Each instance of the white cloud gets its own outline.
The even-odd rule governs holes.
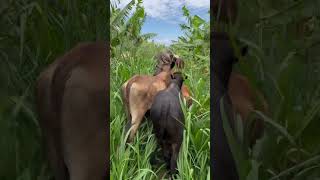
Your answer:
[[[191,7],[198,8],[205,8],[209,9],[210,5],[210,0],[185,0],[187,5]]]
[[[165,20],[172,23],[179,23],[184,20],[181,19],[182,13],[181,9],[183,5],[187,6],[190,9],[209,9],[210,5],[210,0],[144,0],[143,3],[147,16],[151,17],[156,19]],[[131,1],[129,0],[121,0],[119,7],[123,7]],[[117,0],[111,0],[112,3],[117,2]]]
[[[172,39],[167,38],[163,37],[157,37],[159,38],[154,38],[153,41],[160,44],[164,44],[164,45],[168,46],[172,44]]]
[[[182,16],[182,13],[181,9],[184,4],[185,6],[185,2],[181,0],[145,0],[144,3],[144,5],[147,15],[153,18],[164,20],[171,22],[181,21],[180,17]]]

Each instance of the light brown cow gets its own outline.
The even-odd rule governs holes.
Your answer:
[[[42,131],[47,148],[49,162],[56,180],[102,180],[109,177],[109,166],[108,162],[109,148],[109,138],[108,134],[109,118],[109,46],[104,42],[98,42],[94,43],[86,43],[80,44],[55,61],[44,71],[40,75],[38,80],[36,92],[37,106],[40,126]]]
[[[166,89],[169,84],[171,79],[172,73],[171,71],[175,64],[175,62],[172,62],[165,64],[161,67],[162,71],[158,74],[154,76],[146,75],[136,75],[131,78],[122,85],[122,98],[125,103],[125,109],[130,125],[131,129],[129,137],[127,142],[132,142],[136,132],[139,127],[142,120],[146,112],[150,109],[155,95],[161,90]]]

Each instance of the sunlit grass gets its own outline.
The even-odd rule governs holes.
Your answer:
[[[1,1],[0,14],[0,82],[1,80],[0,90],[0,179],[8,180],[13,179],[23,180],[46,179],[52,178],[51,173],[46,158],[46,151],[44,147],[41,131],[38,124],[38,115],[36,111],[34,99],[36,80],[41,71],[43,70],[58,57],[62,55],[81,41],[87,41],[104,40],[108,39],[107,31],[109,30],[108,25],[107,11],[108,7],[105,0],[91,1],[73,1],[69,0],[55,1],[29,0],[21,0],[13,1],[6,0]]]
[[[258,117],[264,121],[266,125],[265,134],[251,150],[242,143],[232,145],[235,150],[244,149],[235,155],[242,179],[291,179],[295,180],[306,179],[315,179],[319,177],[319,166],[320,140],[319,131],[314,128],[320,125],[320,100],[319,91],[320,69],[319,39],[318,35],[320,29],[319,16],[314,8],[319,3],[308,1],[291,2],[284,1],[256,3],[251,1],[239,3],[240,21],[239,26],[231,28],[236,32],[241,41],[249,46],[249,55],[236,65],[235,70],[240,72],[248,78],[254,89],[263,93],[269,105],[269,114],[263,114],[257,111],[253,112],[252,116]],[[308,26],[307,31],[297,31],[297,27]],[[276,16],[264,16],[271,11],[275,12]],[[266,17],[266,21],[260,21],[262,16]],[[255,27],[248,25],[258,23]],[[237,133],[236,138],[242,139]],[[306,17],[311,18],[306,21]]]

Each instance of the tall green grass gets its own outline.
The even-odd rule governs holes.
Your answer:
[[[231,31],[237,34],[241,41],[249,46],[249,56],[237,65],[235,69],[246,75],[255,89],[260,91],[264,94],[269,105],[270,114],[265,115],[260,112],[253,112],[252,116],[258,117],[264,120],[266,125],[265,134],[251,150],[243,144],[233,144],[233,149],[244,149],[240,154],[234,155],[238,162],[238,169],[242,179],[313,179],[319,178],[320,148],[320,134],[316,127],[320,126],[320,70],[319,36],[320,30],[319,1],[292,1],[288,0],[272,1],[260,1],[250,0],[243,2],[239,2],[239,10],[240,14],[239,23],[232,27]],[[236,134],[236,138],[241,140],[241,135]]]
[[[151,167],[150,162],[151,155],[158,147],[154,134],[152,132],[152,123],[147,120],[140,127],[133,143],[128,145],[127,150],[125,141],[126,135],[124,130],[127,120],[125,115],[123,103],[120,96],[120,88],[123,83],[135,74],[152,74],[155,66],[154,55],[163,50],[164,46],[159,46],[146,42],[140,49],[137,57],[128,56],[123,58],[120,54],[111,59],[111,105],[111,132],[110,134],[111,142],[110,146],[111,150],[111,179],[156,179],[159,174],[166,169],[163,167]],[[209,179],[209,157],[210,139],[209,96],[209,74],[207,69],[209,62],[200,66],[192,59],[186,59],[186,66],[184,72],[189,78],[184,82],[191,88],[194,100],[193,104],[190,109],[184,108],[185,119],[185,128],[183,144],[180,153],[178,163],[179,175],[175,178],[182,179]],[[198,73],[206,71],[208,73]]]
[[[31,180],[38,179],[49,179],[51,176],[45,157],[46,152],[43,146],[42,141],[41,132],[38,125],[38,119],[35,107],[34,97],[35,91],[35,85],[37,77],[42,70],[56,58],[62,55],[71,48],[81,41],[94,41],[97,39],[108,40],[108,30],[109,32],[107,15],[108,5],[104,0],[88,1],[62,0],[56,1],[34,0],[2,0],[0,6],[0,104],[0,179],[8,180],[15,179]]]
[[[112,41],[111,78],[111,126],[110,139],[111,179],[159,179],[163,177],[164,173],[167,173],[163,163],[152,167],[150,163],[153,153],[158,151],[159,147],[156,142],[155,136],[152,132],[152,123],[147,120],[144,121],[140,127],[133,143],[129,144],[124,143],[128,134],[125,134],[125,126],[127,121],[122,100],[121,101],[120,90],[122,84],[134,75],[139,74],[147,74],[152,75],[155,67],[154,55],[167,48],[162,45],[153,43],[147,40],[154,34],[141,34],[141,28],[143,25],[145,17],[142,1],[132,1],[122,9],[117,8],[116,2],[111,8],[111,37]],[[180,150],[178,161],[178,167],[179,173],[174,179],[210,179],[210,149],[210,125],[209,108],[210,100],[209,89],[210,85],[209,80],[209,40],[202,36],[210,37],[208,33],[209,27],[207,23],[199,17],[190,15],[188,10],[184,7],[182,11],[189,22],[194,24],[185,24],[180,26],[187,34],[181,34],[180,40],[170,47],[174,52],[185,60],[186,66],[183,71],[189,78],[185,81],[191,91],[194,99],[193,104],[189,109],[185,107],[185,102],[182,102],[185,118],[185,124],[183,144]],[[198,39],[198,45],[192,42]],[[204,43],[199,44],[201,39]],[[132,10],[132,15],[129,15]]]

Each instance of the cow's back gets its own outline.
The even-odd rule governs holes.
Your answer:
[[[157,133],[157,131],[157,130],[161,130],[164,132],[158,132],[159,133],[166,133],[169,137],[170,138],[168,139],[173,138],[174,133],[179,139],[183,137],[182,136],[183,129],[184,117],[179,98],[179,91],[173,92],[172,93],[169,88],[165,90],[161,91],[155,96],[150,112],[150,117],[155,127]],[[164,134],[160,134],[161,137]]]

